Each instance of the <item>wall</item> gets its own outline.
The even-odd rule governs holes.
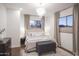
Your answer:
[[[60,11],[60,17],[70,15],[74,14],[73,13],[73,7],[71,7],[62,11]]]
[[[20,19],[21,17],[20,22],[20,38],[24,37],[25,36],[25,32],[24,21],[24,14],[21,13]]]
[[[20,33],[20,23],[19,25],[20,21],[20,16],[18,11],[14,10],[7,10],[7,8],[2,4],[0,4],[0,29],[1,31],[4,27],[5,28],[5,32],[2,33],[2,36],[0,33],[0,38],[11,37],[12,38],[12,42],[11,47],[19,47],[20,45],[20,39],[19,41],[20,37],[19,39]]]
[[[73,31],[70,33],[66,32],[62,31],[64,32],[60,32],[60,34],[61,46],[71,51],[73,51]],[[60,12],[60,17],[69,15],[73,15],[73,7],[66,9]]]
[[[7,9],[7,37],[11,37],[12,38],[11,42],[11,46],[12,48],[16,47],[20,47],[20,11],[17,10]]]
[[[46,16],[45,21],[45,34],[48,35],[55,41],[54,36],[54,14],[50,14],[52,15]]]
[[[2,4],[0,4],[0,30],[4,28],[5,28],[5,32],[3,32],[2,36],[0,33],[0,38],[11,37],[12,38],[11,43],[12,41],[11,45],[12,49],[14,47],[19,47],[20,45],[20,12],[16,10],[12,10],[8,9]]]
[[[0,39],[2,37],[6,37],[6,29],[7,25],[6,27],[7,23],[6,20],[7,22],[7,14],[6,9],[1,3],[0,6],[0,29],[1,31],[4,27],[5,28],[5,32],[3,32],[2,36],[0,33]]]

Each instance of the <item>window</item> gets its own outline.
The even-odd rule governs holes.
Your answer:
[[[30,20],[30,27],[33,28],[41,28],[41,20]]]
[[[67,16],[67,26],[71,27],[73,24],[73,16]]]
[[[61,17],[59,20],[59,26],[61,27],[65,27],[66,25],[66,17]]]
[[[60,17],[59,22],[59,27],[72,27],[73,23],[73,16],[63,16],[65,17]]]
[[[33,29],[38,30],[42,30],[44,27],[44,18],[42,17],[37,16],[33,15],[30,15],[29,20],[29,29],[33,30],[31,29],[35,30]]]

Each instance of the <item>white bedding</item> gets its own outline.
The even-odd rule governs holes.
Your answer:
[[[32,49],[30,48],[36,47],[36,42],[43,41],[52,40],[49,36],[45,35],[40,35],[42,36],[27,36],[25,44],[28,45],[27,49]]]
[[[34,42],[43,41],[50,40],[52,39],[48,36],[29,36],[29,38],[28,36],[26,40],[29,42]]]

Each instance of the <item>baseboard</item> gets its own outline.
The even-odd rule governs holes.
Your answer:
[[[66,51],[74,56],[75,56],[75,54],[69,50],[61,46],[56,46]]]
[[[21,54],[20,53],[21,47],[14,47],[16,48],[11,48],[11,56],[20,56]]]

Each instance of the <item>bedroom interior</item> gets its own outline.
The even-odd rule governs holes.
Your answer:
[[[79,4],[77,3],[0,3],[0,20],[1,18],[0,23],[0,56],[78,56],[79,54],[79,35],[78,31],[79,27],[79,19],[78,21],[79,17],[78,18],[79,14]]]

